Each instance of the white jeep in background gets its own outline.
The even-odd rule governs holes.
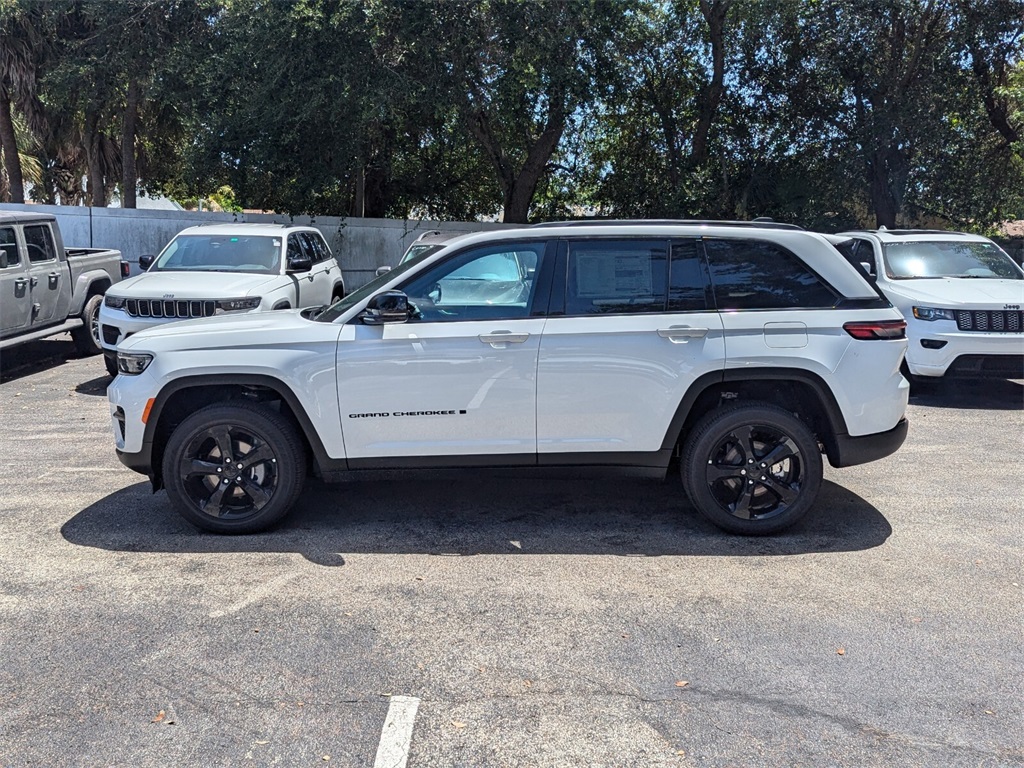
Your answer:
[[[985,237],[965,233],[929,230],[881,230],[841,232],[837,237],[850,240],[836,245],[852,260],[860,264],[873,276],[879,289],[903,314],[907,322],[908,349],[905,372],[919,380],[947,376],[1024,378],[1024,271],[997,245]]]
[[[108,291],[99,314],[100,338],[109,374],[116,375],[116,346],[134,333],[173,321],[229,314],[300,308],[329,304],[346,295],[341,269],[320,232],[316,228],[253,224],[227,224],[191,227],[176,235],[157,257],[141,256],[139,265],[147,272],[119,283],[114,291]]]
[[[108,389],[115,447],[122,462],[167,491],[174,507],[196,527],[226,533],[258,532],[280,520],[298,500],[307,473],[330,481],[363,469],[469,467],[622,467],[660,477],[678,465],[689,500],[712,524],[739,534],[769,534],[791,526],[812,508],[823,478],[822,453],[837,468],[872,461],[898,450],[907,433],[908,384],[899,371],[906,349],[905,320],[822,235],[779,224],[646,222],[590,222],[521,228],[456,237],[436,252],[408,260],[327,308],[188,321],[137,333],[118,345],[119,374]]]

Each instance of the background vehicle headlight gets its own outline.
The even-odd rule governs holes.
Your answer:
[[[119,373],[127,375],[137,375],[142,373],[153,360],[153,355],[146,353],[139,353],[117,352],[117,365]]]
[[[953,310],[949,309],[922,307],[912,307],[914,318],[927,321],[944,320],[955,320],[955,316]]]
[[[247,298],[242,298],[222,300],[218,301],[216,313],[218,314],[226,312],[251,310],[257,308],[261,302],[261,297],[249,297]]]
[[[127,298],[108,295],[105,295],[104,300],[105,306],[116,309],[120,309],[124,307],[127,300]]]

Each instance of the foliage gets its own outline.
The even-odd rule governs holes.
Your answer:
[[[180,199],[223,199],[217,205],[299,213],[463,219],[498,216],[519,221],[591,215],[750,218],[761,215],[826,229],[881,223],[947,225],[980,230],[1002,219],[1024,217],[1024,0],[762,0],[153,0],[0,0],[0,138],[11,145],[14,121],[4,121],[4,103],[36,139],[26,147],[42,173],[33,193],[39,200],[99,204],[138,187]]]

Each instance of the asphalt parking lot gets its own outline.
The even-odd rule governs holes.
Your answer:
[[[539,478],[500,472],[372,473],[333,487],[311,482],[296,512],[275,532],[231,539],[195,532],[143,478],[123,468],[112,450],[102,360],[74,358],[70,341],[56,339],[4,352],[0,367],[4,468],[0,482],[0,766],[400,765],[405,748],[386,745],[411,732],[408,766],[1024,766],[1024,611],[1022,607],[1024,382],[944,385],[912,396],[910,438],[898,454],[875,464],[828,472],[816,512],[795,532],[769,539],[730,538],[695,517],[676,483],[594,476]]]

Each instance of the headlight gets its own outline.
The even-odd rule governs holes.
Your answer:
[[[226,312],[243,311],[255,309],[261,304],[261,297],[249,297],[245,298],[230,299],[217,301],[217,307],[216,314],[220,314]]]
[[[954,310],[948,309],[921,307],[914,306],[912,309],[914,317],[918,319],[927,321],[944,320],[955,320]]]
[[[110,295],[105,295],[104,302],[105,306],[116,309],[120,309],[125,306],[127,299],[123,297],[112,296]]]
[[[137,375],[142,373],[153,360],[153,355],[145,353],[139,353],[117,352],[117,365],[119,373],[127,375]]]

